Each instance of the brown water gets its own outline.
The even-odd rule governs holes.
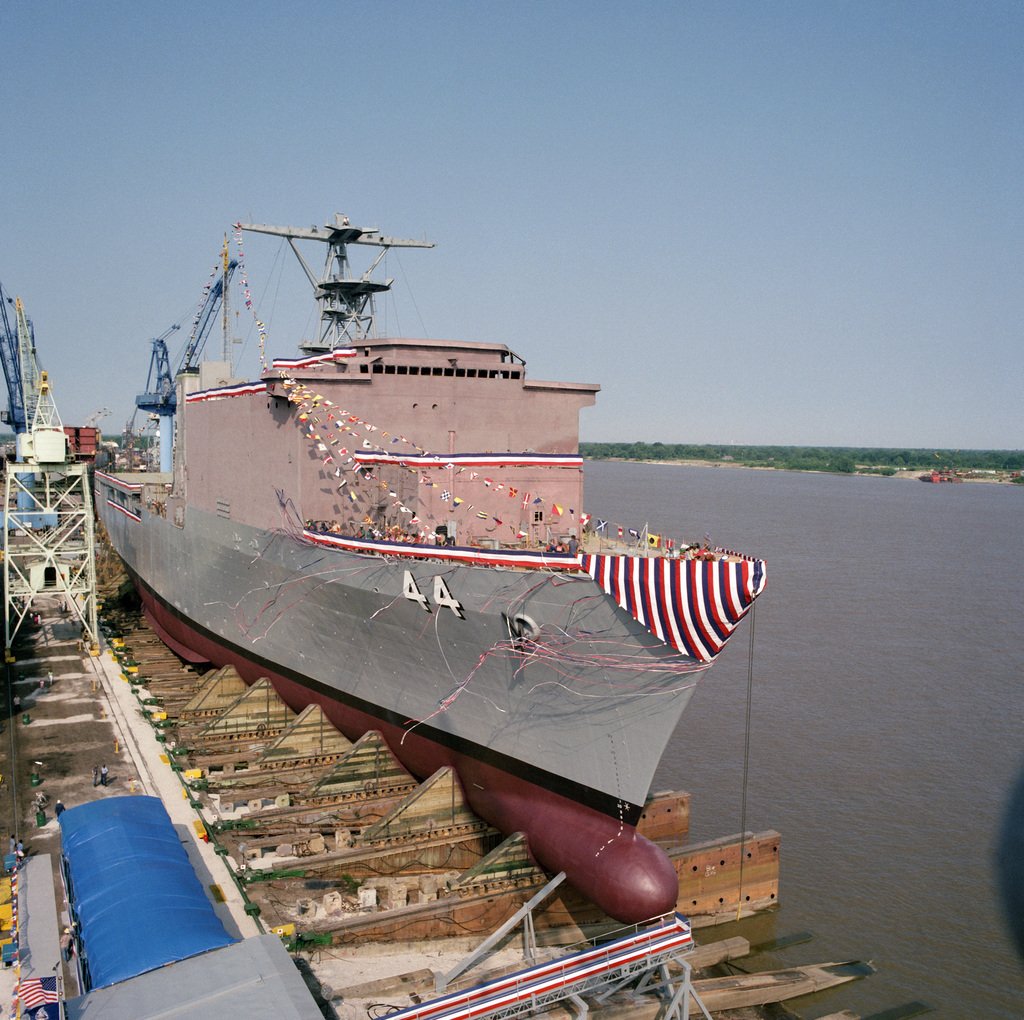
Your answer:
[[[587,507],[596,517],[685,539],[703,539],[766,558],[769,584],[754,617],[753,699],[746,828],[781,831],[783,869],[779,911],[714,934],[742,934],[756,942],[809,929],[815,940],[757,960],[760,967],[852,959],[873,960],[879,973],[854,985],[793,1004],[806,1017],[847,1007],[863,1015],[922,999],[945,1016],[1024,1017],[1024,967],[1008,941],[994,887],[993,846],[1010,785],[1024,762],[1024,555],[1024,488],[984,484],[928,485],[904,480],[747,470],[595,462],[587,465]],[[687,789],[693,794],[691,836],[699,841],[741,830],[749,618],[696,693],[656,776],[655,787]]]

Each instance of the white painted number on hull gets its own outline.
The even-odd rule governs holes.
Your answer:
[[[405,570],[404,575],[404,594],[407,599],[420,603],[423,609],[428,612],[432,612],[427,599],[420,591],[412,574],[409,570]]]
[[[449,608],[460,618],[464,618],[464,614],[462,606],[452,595],[443,577],[439,575],[434,577],[434,600],[439,607],[444,606]]]
[[[454,598],[442,576],[434,576],[433,599],[438,607],[447,607],[461,619],[465,616],[461,603]],[[403,588],[403,593],[407,599],[419,603],[425,611],[432,612],[431,607],[427,598],[420,590],[411,572],[407,569],[404,573]]]

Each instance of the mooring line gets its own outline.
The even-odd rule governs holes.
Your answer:
[[[753,679],[753,666],[756,607],[756,603],[750,608],[750,634],[748,650],[748,672],[745,726],[745,738],[741,806],[740,837],[740,860],[738,898],[736,920],[740,919],[743,901],[743,883],[745,858],[746,820],[749,769]]]

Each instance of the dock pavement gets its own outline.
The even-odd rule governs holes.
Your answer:
[[[29,961],[51,956],[69,916],[59,869],[60,832],[53,808],[59,800],[67,809],[105,796],[148,795],[161,799],[217,915],[233,937],[244,938],[264,933],[260,920],[246,913],[244,901],[227,863],[204,838],[185,788],[108,647],[95,657],[82,651],[78,624],[60,612],[57,600],[41,599],[35,605],[42,618],[39,626],[26,633],[16,646],[16,662],[7,666],[7,718],[0,741],[0,817],[25,845],[25,886],[30,876],[35,916],[51,919],[42,926],[22,924],[20,955],[25,963],[0,967],[0,1016],[10,1005],[13,1015],[15,989],[19,977],[44,976],[55,968],[36,969]],[[64,995],[70,999],[80,994],[73,965],[63,965]],[[106,765],[108,785],[99,784],[93,773]],[[39,908],[40,897],[52,898],[53,910]]]

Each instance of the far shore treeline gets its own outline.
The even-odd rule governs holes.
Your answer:
[[[790,470],[893,475],[902,471],[933,471],[1020,473],[1024,468],[1024,450],[967,450],[787,446],[758,446],[624,442],[610,443],[580,442],[580,453],[584,458],[600,460],[661,461],[688,461]]]

